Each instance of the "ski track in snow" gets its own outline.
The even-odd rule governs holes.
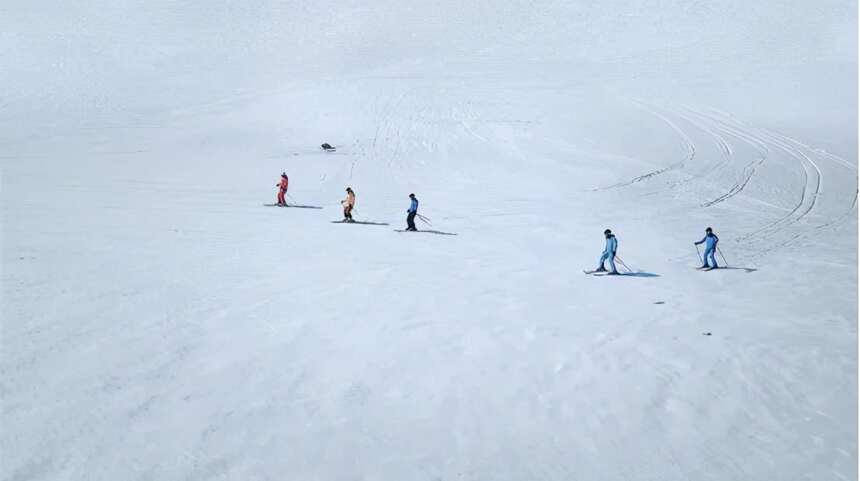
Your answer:
[[[855,41],[834,42],[847,7],[691,2],[593,4],[561,1],[463,2],[112,2],[92,0],[62,6],[22,1],[0,18],[0,37],[12,45],[0,60],[2,143],[2,331],[0,347],[0,481],[396,480],[401,481],[713,481],[857,479],[856,218],[858,199],[855,131],[843,119],[857,117],[841,84],[827,85],[830,61],[856,51]],[[706,224],[716,228],[732,267],[708,272],[697,271],[693,242]],[[603,247],[603,228],[614,229],[631,275],[589,276]],[[409,192],[416,192],[431,224],[403,234]],[[356,219],[370,225],[337,226],[346,184],[357,190]],[[289,203],[320,209],[270,208],[281,171],[290,173]],[[319,151],[321,141],[337,145],[336,154]],[[820,45],[835,46],[819,64]]]
[[[695,115],[700,117],[702,122],[711,122],[714,129],[740,140],[749,145],[759,152],[759,156],[753,158],[744,166],[739,180],[732,184],[726,192],[711,200],[701,203],[702,207],[710,207],[725,201],[742,192],[749,183],[755,174],[758,167],[766,161],[769,153],[769,149],[765,143],[755,138],[740,130],[731,127],[711,117],[706,116],[694,110],[690,109],[689,111],[691,115]]]
[[[204,238],[206,270],[180,259],[166,262],[180,262],[185,277],[171,281],[184,293],[203,276],[228,277],[222,287],[166,304],[167,313],[141,319],[134,313],[160,298],[141,287],[144,302],[108,307],[112,292],[76,299],[77,327],[34,319],[6,330],[10,337],[29,340],[41,355],[6,357],[3,367],[15,383],[32,368],[55,366],[97,345],[108,356],[131,351],[120,371],[96,364],[71,377],[68,383],[98,383],[86,400],[102,411],[67,420],[65,404],[47,417],[51,439],[37,439],[43,451],[57,453],[71,442],[90,439],[55,463],[16,451],[10,479],[50,479],[59,473],[79,474],[92,465],[101,467],[94,477],[113,472],[102,456],[147,456],[143,438],[104,428],[122,419],[137,429],[149,425],[170,433],[171,409],[183,413],[187,440],[161,442],[185,449],[175,456],[185,479],[206,479],[243,471],[259,439],[334,467],[345,458],[316,450],[327,443],[368,460],[398,451],[384,469],[415,479],[482,479],[502,462],[512,474],[508,479],[579,479],[593,472],[608,480],[699,479],[704,469],[726,479],[750,479],[772,469],[762,465],[777,459],[770,447],[805,452],[799,463],[818,453],[787,432],[812,432],[797,414],[809,415],[819,406],[797,383],[815,372],[817,356],[772,345],[771,329],[759,334],[733,323],[748,323],[749,310],[739,309],[717,323],[680,308],[678,287],[657,288],[646,278],[589,278],[587,284],[566,279],[565,266],[593,259],[574,250],[561,256],[540,244],[556,234],[532,221],[543,202],[521,192],[491,202],[457,207],[467,213],[449,232],[459,236],[398,234],[379,226],[335,227],[300,209],[244,210],[232,189],[203,187],[180,181],[126,179],[115,182],[127,197],[184,199],[175,206],[143,204],[134,208],[136,223],[125,224],[112,214],[113,229],[134,240],[149,209],[188,219],[217,214],[247,228],[259,219],[286,231],[285,238],[254,229],[246,239],[206,226],[176,228],[169,242]],[[407,111],[401,119],[385,107],[376,128],[378,142],[359,141],[353,153],[359,160],[333,160],[328,177],[362,176],[366,168],[393,175],[421,168],[421,149],[442,148],[456,139],[491,138],[476,127],[481,115],[457,104]],[[731,142],[743,143],[761,154],[749,161],[758,167],[773,149],[797,168],[813,156],[793,141],[721,119],[708,126],[716,152],[736,152],[689,183],[731,179],[730,171],[748,174]],[[823,166],[807,166],[809,182],[803,185],[802,202],[739,245],[757,254],[758,243],[780,248],[808,234],[797,226],[820,212],[835,223],[821,193]],[[722,305],[755,302],[721,282],[739,282],[733,270],[697,275],[715,291],[698,301]],[[90,200],[113,194],[106,185],[81,185],[68,181],[57,187],[66,195]],[[629,301],[606,312],[604,304],[587,305],[587,298],[604,299],[608,285]],[[130,475],[131,479],[178,478],[169,466],[157,465]],[[18,283],[6,293],[18,299],[51,287],[50,283],[30,286]],[[394,266],[385,257],[399,253],[383,236],[396,235],[408,249]],[[338,276],[351,276],[351,262],[358,262],[363,275],[347,289]],[[354,254],[340,257],[332,250],[367,237]],[[680,276],[648,258],[638,259],[659,269],[663,283]],[[289,259],[287,273],[265,271],[265,264]],[[276,261],[243,260],[242,252],[264,252]],[[289,257],[279,257],[302,247],[302,234],[312,239],[313,248]],[[113,321],[105,326],[89,305],[104,307]],[[443,461],[457,442],[465,444],[450,467]],[[331,255],[336,260],[325,277],[312,278]],[[27,412],[22,397],[15,397],[7,412]],[[598,323],[580,321],[590,309],[604,313]],[[491,438],[499,453],[476,456]],[[510,221],[484,239],[482,229],[493,229],[497,218]],[[402,306],[393,317],[382,315],[384,303]],[[280,312],[285,299],[299,313],[293,318]],[[577,290],[588,293],[573,305],[565,299]],[[367,473],[380,469],[369,461],[354,468]],[[149,350],[147,331],[159,339],[155,353]],[[74,389],[63,380],[53,389],[66,394]],[[162,240],[153,259],[160,259],[169,243]],[[56,302],[70,303],[69,294],[58,293]],[[535,317],[534,304],[552,312]],[[416,284],[407,271],[417,270],[422,278]],[[832,164],[847,172],[847,164],[831,158]],[[653,299],[669,300],[654,312]],[[717,332],[704,344],[703,329]],[[704,114],[690,125],[708,125]],[[334,473],[336,469],[316,466],[316,472]],[[379,256],[375,243],[392,251]],[[830,430],[836,421],[818,420]],[[292,457],[282,471],[300,461]],[[716,206],[735,201],[733,194]],[[856,195],[845,202],[856,208]],[[805,329],[798,336],[817,335]]]
[[[759,128],[753,128],[741,122],[732,119],[731,115],[719,111],[709,116],[738,133],[739,138],[748,139],[771,152],[776,150],[784,153],[789,159],[793,159],[801,169],[803,182],[797,201],[788,213],[734,239],[737,243],[755,242],[762,245],[756,249],[759,255],[765,254],[795,243],[821,229],[837,225],[856,209],[857,190],[853,188],[853,193],[835,192],[833,197],[841,197],[848,201],[848,207],[841,209],[835,206],[830,207],[821,214],[826,219],[823,223],[816,225],[806,220],[816,211],[824,186],[824,175],[820,166],[814,157],[821,156],[823,160],[832,162],[841,168],[853,171],[856,180],[856,167],[839,157],[831,154],[822,154],[802,143],[783,135]],[[764,159],[754,162],[753,167],[760,166]],[[750,180],[746,179],[742,185],[746,185]]]
[[[800,190],[797,202],[791,210],[783,216],[763,226],[756,230],[738,238],[739,242],[759,234],[765,234],[774,229],[782,229],[801,220],[812,211],[815,206],[821,191],[822,183],[821,171],[813,160],[798,149],[780,141],[774,136],[760,130],[757,135],[762,142],[767,142],[779,149],[798,161],[802,171],[803,185]],[[739,128],[745,128],[740,124],[735,125]],[[752,133],[747,127],[746,132]]]
[[[710,162],[710,165],[692,178],[703,178],[715,172],[718,172],[726,168],[732,160],[734,153],[733,149],[728,141],[717,130],[712,128],[691,116],[687,115],[682,111],[676,109],[675,114],[692,125],[708,134],[712,138],[720,153],[721,161]]]
[[[701,188],[701,182],[722,184],[727,180],[732,181],[722,194],[699,203],[702,208],[710,208],[726,202],[745,191],[759,169],[770,159],[769,164],[788,166],[793,164],[802,182],[794,200],[779,197],[778,202],[789,201],[791,205],[783,214],[733,238],[738,245],[746,249],[748,255],[759,257],[795,243],[821,229],[837,226],[855,211],[857,204],[857,188],[849,193],[847,208],[837,213],[830,209],[821,214],[829,219],[816,226],[805,221],[815,212],[824,187],[824,175],[816,157],[854,172],[855,180],[857,168],[845,159],[811,147],[797,140],[765,129],[753,127],[734,119],[730,114],[714,109],[698,109],[691,106],[669,107],[646,106],[645,102],[635,101],[637,105],[664,121],[681,139],[689,155],[679,162],[620,183],[596,189],[596,191],[628,187],[669,172],[684,173],[696,158],[696,146],[690,134],[668,117],[673,115],[686,122],[712,139],[722,159],[708,164],[695,173],[685,174],[683,179],[669,182],[665,188],[647,193],[650,197],[687,185],[689,195]],[[737,168],[732,165],[736,155],[731,140],[742,142],[759,153]],[[775,206],[774,200],[754,198],[757,202]],[[772,176],[763,182],[771,182]],[[665,110],[665,115],[657,110]],[[845,197],[844,193],[836,194]]]
[[[669,172],[682,170],[686,164],[694,159],[696,154],[696,146],[683,129],[682,129],[672,120],[662,113],[658,112],[656,108],[641,101],[633,101],[635,105],[663,121],[667,125],[680,137],[682,144],[687,152],[683,158],[677,162],[664,167],[635,177],[629,180],[604,187],[593,189],[597,191],[621,188],[630,186],[640,182],[652,179]]]

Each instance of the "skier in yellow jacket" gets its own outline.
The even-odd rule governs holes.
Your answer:
[[[345,199],[341,201],[344,209],[344,218],[343,222],[354,222],[354,219],[352,217],[352,211],[354,207],[355,203],[355,194],[351,188],[352,187],[347,187],[346,190],[347,195]]]

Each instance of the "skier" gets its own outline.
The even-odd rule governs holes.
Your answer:
[[[419,203],[414,193],[410,193],[408,197],[412,200],[409,208],[407,211],[408,214],[407,219],[407,227],[406,231],[417,231],[414,220],[417,213]]]
[[[605,248],[600,258],[598,267],[595,272],[607,272],[604,266],[604,262],[608,260],[611,270],[608,274],[611,275],[617,275],[618,273],[614,262],[618,245],[617,239],[610,229],[606,229],[604,233],[606,240]]]
[[[711,227],[707,227],[705,231],[705,237],[698,241],[693,243],[696,245],[705,244],[705,249],[703,257],[703,265],[699,268],[704,269],[710,268],[714,269],[718,268],[715,255],[719,239],[713,232]],[[708,259],[710,259],[713,266],[709,265]]]
[[[345,199],[340,202],[344,208],[344,218],[343,222],[354,222],[351,214],[355,204],[355,195],[351,187],[347,187],[346,190],[347,195]]]
[[[284,197],[288,189],[288,177],[285,172],[282,172],[280,182],[275,185],[279,187],[279,192],[277,198],[277,205],[283,207],[287,206],[286,202]]]

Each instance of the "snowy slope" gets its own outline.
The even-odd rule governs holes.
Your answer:
[[[438,2],[319,2],[5,2],[0,9],[0,164],[2,172],[2,324],[0,343],[0,480],[358,479],[567,480],[833,480],[857,478],[857,188],[856,5],[842,1],[785,3],[602,2],[598,5],[556,1]],[[596,265],[607,226],[620,238],[619,255],[635,272],[618,278],[583,276]],[[730,269],[699,273],[694,245],[708,225],[715,228]],[[457,236],[401,233],[410,192],[415,192],[434,229]],[[334,225],[347,184],[357,191],[357,219],[391,225]],[[293,200],[323,209],[272,209],[279,172],[289,172]],[[336,155],[318,151],[321,141],[339,146]]]

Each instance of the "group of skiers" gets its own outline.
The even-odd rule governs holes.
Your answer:
[[[346,187],[346,196],[341,202],[344,218],[342,222],[352,223],[355,222],[352,213],[355,207],[356,199],[355,193],[351,187]],[[415,223],[415,218],[418,214],[418,208],[419,202],[414,193],[409,193],[410,205],[407,211],[407,226],[406,231],[418,232]],[[282,172],[280,180],[276,187],[278,187],[277,201],[276,206],[286,207],[287,205],[285,198],[288,190],[289,180],[286,173]]]
[[[618,241],[616,237],[610,229],[605,229],[604,234],[606,240],[604,250],[600,257],[598,266],[596,270],[587,272],[588,273],[601,273],[605,272],[609,275],[619,275],[615,264],[618,248]],[[702,257],[703,265],[698,269],[717,269],[718,265],[716,259],[717,246],[719,239],[713,232],[712,227],[707,227],[705,231],[705,236],[700,240],[693,243],[697,246],[705,243],[705,251]],[[605,264],[608,262],[610,269],[607,271]]]
[[[351,187],[346,187],[346,198],[341,201],[343,208],[344,219],[343,222],[355,222],[352,216],[352,212],[354,208],[356,200],[355,194]],[[414,193],[409,193],[410,205],[407,211],[407,226],[406,231],[418,232],[415,223],[415,218],[418,214],[418,208],[419,202]]]
[[[597,269],[587,273],[601,273],[605,272],[609,275],[619,275],[615,264],[618,248],[618,240],[609,228],[604,233],[605,241],[605,247],[600,257]],[[697,246],[705,243],[705,251],[702,257],[703,265],[698,269],[714,269],[719,268],[716,259],[717,246],[719,239],[713,232],[712,227],[706,227],[705,236],[700,240],[693,243]],[[356,201],[355,193],[351,187],[346,187],[346,197],[341,202],[344,218],[342,222],[355,222],[352,216]],[[409,193],[410,205],[407,211],[407,226],[406,231],[416,232],[415,218],[418,214],[419,202],[414,193]],[[277,206],[286,206],[285,195],[288,189],[288,177],[285,172],[281,174],[280,182],[275,185],[279,187],[277,199]],[[605,266],[607,262],[610,268],[608,272]]]

